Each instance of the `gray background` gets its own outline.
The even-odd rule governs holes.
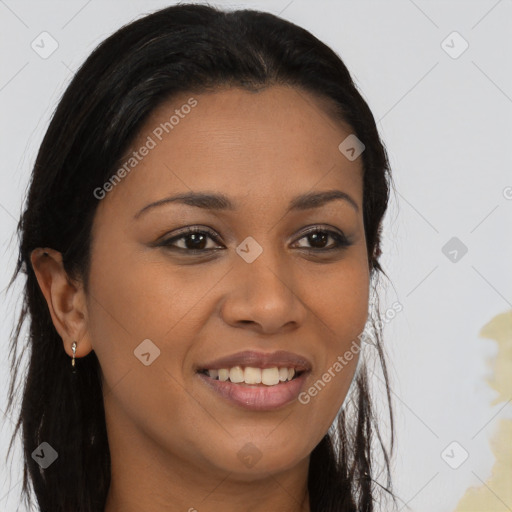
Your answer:
[[[484,381],[489,374],[487,359],[496,353],[496,343],[478,336],[479,330],[495,316],[512,308],[512,174],[511,170],[512,96],[512,1],[330,1],[278,0],[254,2],[211,2],[218,6],[256,8],[272,12],[308,29],[335,50],[344,60],[373,112],[390,157],[397,193],[392,195],[385,227],[383,265],[392,281],[382,292],[382,310],[399,300],[404,309],[385,327],[385,341],[391,362],[398,445],[394,468],[395,489],[404,503],[417,512],[452,511],[467,488],[489,478],[494,460],[488,441],[499,418],[512,417],[511,401],[490,406],[496,395]],[[99,42],[122,25],[143,14],[176,2],[146,1],[0,1],[1,66],[0,85],[1,122],[0,221],[0,291],[6,287],[15,262],[16,240],[13,235],[36,152],[56,103],[76,69]],[[1,295],[0,372],[0,415],[5,408],[5,394],[8,382],[7,341],[19,305],[19,286]],[[4,418],[0,435],[0,510],[13,511],[17,505],[21,474],[17,463],[9,473],[3,462],[12,430],[12,418]],[[450,468],[440,454],[455,439],[470,455],[457,470]],[[40,33],[47,31],[59,46],[49,58],[43,58],[30,46],[34,40],[42,48]],[[466,246],[469,252],[452,262],[441,250],[453,236]],[[50,49],[51,39],[45,39],[44,48]],[[470,45],[460,56],[465,40]],[[13,458],[20,457],[19,445]]]

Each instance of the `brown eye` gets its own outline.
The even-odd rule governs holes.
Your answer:
[[[319,228],[317,227],[303,235],[299,240],[306,239],[310,246],[308,247],[301,246],[301,248],[310,249],[314,251],[329,251],[343,248],[351,245],[345,236],[335,231]],[[334,239],[334,244],[327,246],[329,238]]]
[[[215,235],[209,231],[204,229],[189,228],[184,232],[171,238],[164,240],[157,245],[159,246],[163,246],[180,251],[193,253],[208,252],[219,248],[218,245],[208,247],[208,239],[216,243],[218,243]],[[178,241],[182,246],[177,245]]]

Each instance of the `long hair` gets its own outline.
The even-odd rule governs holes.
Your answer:
[[[154,12],[122,27],[98,46],[80,67],[58,103],[37,155],[23,211],[18,224],[19,254],[9,287],[21,274],[25,275],[21,312],[10,338],[11,379],[8,394],[8,411],[13,408],[21,359],[27,347],[29,362],[22,388],[22,403],[8,451],[21,427],[24,454],[22,496],[31,506],[31,483],[41,512],[103,512],[110,483],[110,456],[105,420],[99,362],[93,351],[81,359],[78,375],[71,375],[70,364],[29,260],[32,249],[48,246],[62,253],[64,268],[70,277],[81,279],[87,293],[90,259],[92,221],[99,201],[93,192],[113,175],[123,155],[151,112],[175,94],[194,91],[198,93],[226,86],[255,90],[275,85],[289,85],[326,101],[331,118],[349,126],[366,147],[362,154],[364,224],[371,281],[375,287],[380,274],[386,275],[379,263],[382,219],[387,209],[391,179],[388,158],[372,114],[339,56],[305,29],[269,13],[252,10],[224,11],[208,5],[180,4]],[[381,314],[376,310],[370,316],[375,336],[362,352],[375,354],[384,378],[390,425],[390,448],[382,440],[371,394],[366,357],[354,379],[351,392],[331,429],[311,453],[308,481],[311,512],[374,511],[381,492],[396,503],[391,487],[390,456],[393,450],[393,417],[389,383],[378,323]],[[59,445],[59,462],[42,471],[31,455],[44,440],[51,444],[53,439]],[[381,456],[384,480],[377,480],[377,453]],[[27,322],[28,333],[21,335]]]

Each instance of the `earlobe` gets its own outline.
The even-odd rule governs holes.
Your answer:
[[[86,302],[83,298],[84,291],[80,283],[74,283],[69,277],[64,268],[61,253],[51,248],[37,248],[32,251],[30,261],[40,288],[46,300],[53,324],[63,341],[65,350],[72,357],[72,342],[77,340],[76,357],[82,357],[88,354],[92,349],[87,330],[87,319]]]

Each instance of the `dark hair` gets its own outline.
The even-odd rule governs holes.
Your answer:
[[[223,11],[208,5],[182,4],[162,9],[124,26],[99,45],[76,73],[55,111],[37,155],[24,209],[18,225],[19,256],[9,287],[22,272],[26,275],[22,309],[12,334],[10,352],[12,374],[8,395],[8,411],[12,408],[22,351],[18,356],[22,328],[28,316],[29,328],[26,345],[30,347],[28,372],[23,391],[21,409],[8,452],[21,425],[24,456],[22,493],[30,504],[29,478],[42,512],[103,512],[110,483],[110,458],[102,396],[100,366],[94,350],[81,359],[78,375],[71,375],[69,359],[51,319],[47,305],[29,260],[32,249],[48,246],[62,253],[64,267],[71,278],[81,279],[87,292],[91,242],[91,227],[99,199],[92,193],[110,178],[150,112],[177,93],[213,91],[224,86],[236,86],[252,91],[275,85],[288,85],[315,95],[329,106],[328,114],[349,127],[366,146],[362,155],[364,224],[372,282],[375,286],[379,274],[385,274],[379,263],[381,224],[387,207],[391,180],[388,158],[370,110],[338,55],[307,31],[272,14],[251,10]],[[393,418],[387,369],[381,343],[382,324],[375,321],[380,315],[377,307],[370,319],[376,336],[366,345],[373,348],[383,371],[389,413],[391,446],[388,451],[380,435],[377,415],[370,399],[367,360],[359,368],[352,391],[332,428],[311,453],[308,481],[311,511],[373,511],[380,493],[396,500],[391,488],[390,456],[394,446]],[[59,463],[43,471],[30,455],[43,440],[58,448]],[[376,445],[381,451],[386,481],[376,482]]]

